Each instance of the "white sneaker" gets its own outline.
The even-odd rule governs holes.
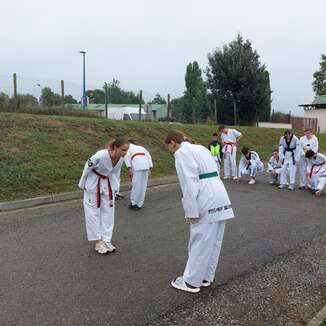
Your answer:
[[[285,187],[287,186],[282,184],[277,187],[280,189],[282,189],[287,188]]]
[[[207,287],[211,286],[211,282],[207,281],[204,280],[201,285],[201,287]]]
[[[176,289],[192,293],[197,293],[201,290],[200,289],[199,287],[191,287],[186,284],[182,276],[180,276],[173,280],[172,281],[171,283],[172,287],[176,288]]]
[[[230,176],[224,176],[223,179],[226,180],[230,179]]]
[[[251,185],[256,183],[255,179],[250,179],[248,183],[249,184]]]
[[[96,243],[95,247],[95,251],[96,251],[100,254],[106,254],[108,253],[108,249],[103,241]]]
[[[292,190],[290,191],[294,190],[295,186],[294,188],[294,185],[289,185],[288,188],[288,190]]]
[[[106,242],[104,240],[104,243],[109,253],[113,253],[112,252],[116,251],[116,247],[111,244],[112,243]]]
[[[274,181],[269,181],[269,184],[274,185],[277,183]]]
[[[239,178],[235,176],[234,178],[233,176],[233,180],[238,180]]]

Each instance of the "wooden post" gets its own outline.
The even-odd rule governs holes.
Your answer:
[[[215,98],[214,101],[214,118],[217,125],[218,120],[217,119],[217,102]]]
[[[14,96],[14,112],[16,112],[18,104],[17,97],[17,76],[15,72],[13,75],[13,80]]]
[[[108,95],[107,97],[108,93],[108,87],[107,82],[104,83],[105,99],[105,116],[107,120],[108,118]]]
[[[170,104],[170,94],[168,94],[167,101],[168,102],[167,105],[167,120],[169,123],[171,115]]]
[[[61,97],[62,109],[66,108],[65,107],[65,97],[64,84],[64,80],[61,80]]]
[[[142,90],[140,90],[139,97],[139,121],[141,121],[141,116],[142,102]]]

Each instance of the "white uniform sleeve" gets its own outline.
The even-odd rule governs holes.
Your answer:
[[[257,152],[253,152],[253,156],[251,160],[250,159],[251,164],[255,162],[256,160],[256,162],[260,161],[260,158],[258,153]]]
[[[85,164],[83,172],[79,182],[78,187],[84,190],[85,188],[87,178],[89,174],[92,170],[93,169],[97,167],[100,161],[100,159],[96,153],[89,159],[88,160]]]
[[[296,142],[295,158],[296,163],[297,162],[301,161],[300,160],[301,152],[301,143],[299,139],[297,137]]]
[[[233,129],[233,133],[235,137],[236,138],[240,137],[242,134],[242,133],[235,129]]]
[[[152,168],[153,168],[153,163],[152,158],[149,152],[145,149],[145,154],[147,158],[149,163],[149,167]]]
[[[199,192],[199,175],[198,166],[192,156],[188,156],[181,152],[175,154],[176,165],[176,169],[178,177],[180,181],[181,190],[183,195],[182,202],[185,213],[185,217],[195,218],[199,218],[199,209],[197,199]]]
[[[273,165],[273,161],[274,157],[272,156],[269,161],[267,166],[267,170],[268,172],[272,172],[274,169]]]
[[[126,165],[127,168],[130,168],[131,166],[131,154],[129,150],[128,151],[127,153],[124,157],[124,161]]]
[[[283,138],[282,136],[279,143],[279,157],[281,162],[283,161],[284,157],[284,153],[283,140],[282,142]]]
[[[314,137],[314,140],[312,144],[312,148],[311,149],[316,153],[318,153],[319,145],[318,138],[316,137]]]

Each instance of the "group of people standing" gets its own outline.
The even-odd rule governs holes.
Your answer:
[[[224,159],[224,179],[231,179],[238,180],[245,175],[249,176],[249,184],[254,184],[256,173],[264,171],[264,165],[261,161],[257,152],[251,150],[247,147],[243,147],[238,172],[236,160],[237,144],[243,135],[237,130],[219,126],[220,134],[214,133],[208,148],[196,144],[182,132],[178,130],[169,130],[165,140],[167,150],[173,154],[175,161],[175,166],[182,193],[182,204],[185,215],[185,221],[190,224],[190,237],[188,247],[188,258],[183,275],[172,280],[171,285],[176,289],[197,294],[204,287],[209,287],[214,279],[222,244],[226,221],[235,217],[232,206],[226,190],[220,176],[220,168],[222,159]],[[123,137],[118,137],[110,142],[107,148],[99,151],[92,156],[86,163],[78,186],[84,190],[84,208],[88,241],[95,241],[95,251],[100,254],[107,254],[117,250],[112,243],[112,236],[114,225],[115,201],[122,197],[119,193],[121,167],[125,163],[128,170],[128,174],[132,181],[132,188],[129,209],[134,210],[140,210],[143,206],[147,185],[148,177],[153,164],[150,153],[143,147],[136,144],[133,140]],[[301,173],[301,189],[308,187],[309,181],[319,195],[326,183],[326,157],[318,152],[318,139],[312,135],[311,130],[306,130],[305,135],[300,140],[288,130],[280,140],[279,150],[273,154],[268,164],[268,171],[272,178],[271,183],[276,183],[280,175],[280,189],[287,185],[287,174],[290,178],[289,189],[294,189],[296,164],[300,161]]]
[[[293,134],[290,130],[285,130],[284,135],[280,138],[278,150],[273,152],[267,166],[267,171],[270,175],[271,179],[270,184],[279,184],[279,189],[287,188],[290,190],[295,190],[297,167],[298,165],[300,169],[300,184],[299,189],[308,189],[317,196],[319,196],[326,183],[326,156],[318,152],[318,140],[309,127],[300,139]],[[252,151],[247,147],[243,147],[241,151],[241,156],[238,169],[236,164],[236,146],[242,135],[239,131],[221,126],[219,127],[220,135],[217,133],[212,134],[212,141],[208,147],[215,160],[217,167],[217,171],[220,173],[222,158],[224,158],[224,179],[228,179],[232,178],[238,181],[244,176],[249,176],[248,184],[255,184],[255,178],[258,172],[264,172],[264,165],[256,151]]]

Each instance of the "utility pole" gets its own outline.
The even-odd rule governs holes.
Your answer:
[[[234,113],[234,125],[238,124],[237,123],[237,111],[236,102],[234,99],[233,103]]]
[[[141,117],[142,103],[142,90],[140,90],[139,97],[139,121],[141,121]]]
[[[217,102],[215,98],[214,100],[214,115],[215,123],[217,123]]]
[[[170,99],[170,94],[168,94],[167,99],[167,120],[169,123],[171,114],[171,109],[170,104],[171,106]]]
[[[13,81],[14,97],[14,112],[16,112],[18,104],[17,95],[17,76],[15,72],[13,75]]]
[[[80,51],[80,52],[83,56],[83,90],[82,105],[83,109],[86,109],[87,104],[86,91],[86,85],[85,68],[85,57],[86,51]]]
[[[107,120],[108,118],[108,86],[107,82],[104,83],[105,99],[105,116]]]
[[[62,106],[63,110],[65,106],[65,97],[64,84],[64,80],[61,80],[61,98]]]

